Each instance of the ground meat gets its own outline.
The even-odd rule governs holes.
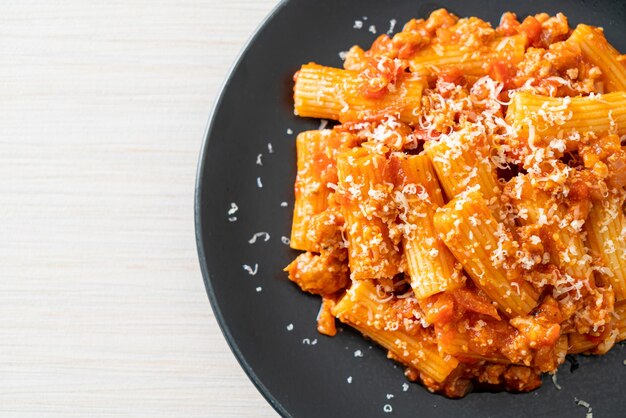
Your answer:
[[[327,297],[323,297],[321,306],[318,314],[317,321],[317,329],[320,333],[325,335],[332,336],[336,335],[337,331],[336,327],[335,318],[332,314],[331,310],[335,304],[335,300]]]
[[[511,391],[524,392],[533,390],[541,386],[541,373],[538,371],[529,367],[513,365],[509,367],[503,376],[507,390]]]
[[[300,254],[300,255],[284,269],[289,273],[289,279],[299,285],[301,289],[310,293],[328,295],[336,292],[347,287],[349,283],[349,270],[347,264],[340,261],[333,257],[326,254],[316,255],[310,252]]]

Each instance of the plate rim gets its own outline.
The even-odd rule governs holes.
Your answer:
[[[194,197],[194,226],[198,260],[206,292],[214,315],[219,328],[231,351],[234,355],[239,365],[257,390],[279,415],[288,418],[292,418],[292,416],[271,392],[261,381],[240,350],[226,323],[219,306],[211,280],[211,274],[206,255],[206,250],[202,238],[202,233],[206,224],[201,212],[201,204],[203,200],[202,192],[204,181],[202,174],[207,166],[208,150],[211,136],[215,127],[218,109],[220,108],[226,93],[232,81],[232,76],[241,65],[245,57],[262,32],[283,8],[288,4],[291,0],[280,0],[260,22],[245,42],[227,72],[216,94],[203,135],[196,170]]]

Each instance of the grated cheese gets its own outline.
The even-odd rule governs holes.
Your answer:
[[[267,242],[270,238],[270,237],[269,233],[265,232],[258,232],[254,234],[248,241],[249,244],[254,244],[257,240],[258,238],[262,238],[264,242]]]
[[[258,268],[258,264],[254,264],[254,268],[246,264],[245,264],[242,266],[245,271],[247,271],[249,275],[255,276],[257,274]]]
[[[583,400],[581,400],[575,397],[574,400],[577,406],[581,406],[587,408],[586,418],[593,418],[592,408],[589,403]]]

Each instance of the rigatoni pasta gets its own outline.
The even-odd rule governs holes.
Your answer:
[[[383,156],[369,153],[361,148],[341,154],[338,158],[338,198],[341,202],[341,211],[345,220],[344,229],[348,242],[349,264],[352,278],[356,280],[376,278],[392,278],[401,271],[400,254],[397,242],[390,233],[388,223],[393,217],[387,202],[394,186],[385,180],[385,169],[386,161]]]
[[[498,306],[502,312],[509,316],[526,316],[537,304],[539,294],[531,284],[521,278],[521,268],[516,258],[510,256],[516,254],[518,245],[513,238],[512,233],[506,229],[505,225],[496,220],[489,209],[485,200],[480,192],[471,190],[458,196],[442,208],[438,210],[434,220],[435,226],[442,239],[473,280],[476,286],[485,292]]]
[[[574,43],[580,47],[583,53],[584,57],[597,66],[601,70],[604,83],[603,88],[605,92],[626,91],[626,68],[622,56],[606,39],[601,29],[580,23],[572,33],[568,41]]]
[[[481,193],[490,205],[497,202],[501,191],[501,186],[498,181],[496,167],[491,158],[489,146],[485,135],[473,136],[469,133],[460,132],[456,135],[452,135],[439,141],[430,141],[424,144],[425,151],[432,162],[438,177],[448,199],[452,199],[462,192],[474,187],[478,187]]]
[[[396,185],[394,192],[394,200],[399,206],[402,212],[399,216],[403,233],[402,241],[410,283],[416,298],[423,299],[446,290],[451,290],[461,286],[465,279],[456,260],[444,243],[438,236],[433,220],[436,209],[444,205],[442,194],[430,161],[426,155],[406,155],[399,153],[391,154],[390,163],[397,168]]]
[[[388,90],[378,94],[368,94],[363,90],[358,72],[332,68],[311,63],[302,67],[295,77],[296,81],[294,91],[295,113],[300,116],[333,119],[341,122],[354,121],[378,117],[388,114],[395,115],[398,119],[410,123],[418,120],[423,84],[422,79],[416,76],[402,73],[396,78],[397,82],[393,90]]]
[[[479,77],[486,73],[492,64],[498,62],[506,62],[517,63],[522,60],[525,52],[526,37],[521,35],[506,37],[498,37],[480,48],[465,48],[461,45],[456,44],[434,43],[430,46],[416,52],[409,61],[411,72],[422,75],[431,75],[452,68],[459,69],[465,74],[472,76]]]
[[[286,267],[290,279],[305,291],[323,296],[317,330],[328,336],[336,335],[335,319],[353,327],[389,351],[389,357],[405,365],[408,379],[421,381],[427,389],[453,397],[464,397],[476,382],[515,391],[530,391],[541,385],[541,373],[555,372],[568,353],[604,354],[626,337],[626,226],[623,209],[626,192],[626,150],[621,141],[626,132],[626,68],[623,57],[611,46],[600,29],[581,24],[573,31],[564,14],[527,16],[520,22],[515,14],[506,12],[497,28],[475,17],[459,18],[441,8],[425,19],[412,19],[396,35],[381,35],[368,50],[355,46],[347,52],[343,70],[312,63],[303,65],[294,78],[294,112],[299,116],[331,119],[339,123],[325,130],[301,132],[297,139],[297,170],[291,248],[305,251]]]
[[[325,210],[329,207],[328,198],[335,191],[330,187],[337,182],[337,175],[336,160],[339,153],[346,151],[358,144],[357,137],[348,133],[341,133],[327,129],[325,130],[307,131],[299,134],[296,140],[297,150],[297,175],[294,188],[295,198],[290,243],[292,248],[307,251],[320,251],[320,243],[309,235],[311,219]]]
[[[440,353],[432,337],[420,326],[408,326],[404,324],[398,324],[393,330],[388,326],[389,320],[393,321],[394,312],[390,305],[389,301],[385,302],[377,295],[376,288],[370,281],[361,281],[354,283],[332,310],[333,314],[341,321],[354,327],[390,351],[397,358],[410,365],[438,383],[442,383],[456,367],[458,363],[452,356]]]
[[[571,97],[555,98],[537,95],[526,92],[517,92],[513,94],[512,101],[507,114],[507,119],[518,131],[522,135],[527,137],[529,142],[546,136],[564,139],[568,150],[575,150],[580,141],[579,137],[581,133],[593,132],[600,135],[610,133],[620,135],[626,134],[626,91],[616,91],[612,93],[582,97]]]
[[[626,222],[622,208],[623,200],[620,196],[611,196],[605,200],[595,203],[589,212],[588,219],[585,226],[590,253],[595,258],[601,261],[602,268],[598,271],[611,285],[615,293],[616,302],[626,300]]]

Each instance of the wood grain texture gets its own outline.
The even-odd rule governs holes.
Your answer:
[[[194,240],[193,197],[197,157],[208,115],[219,86],[243,44],[277,0],[167,0],[144,0],[92,2],[78,0],[42,1],[6,2],[0,16],[0,192],[2,196],[0,234],[0,415],[5,417],[78,416],[179,417],[277,417],[243,373],[226,344],[211,311],[201,279]]]

